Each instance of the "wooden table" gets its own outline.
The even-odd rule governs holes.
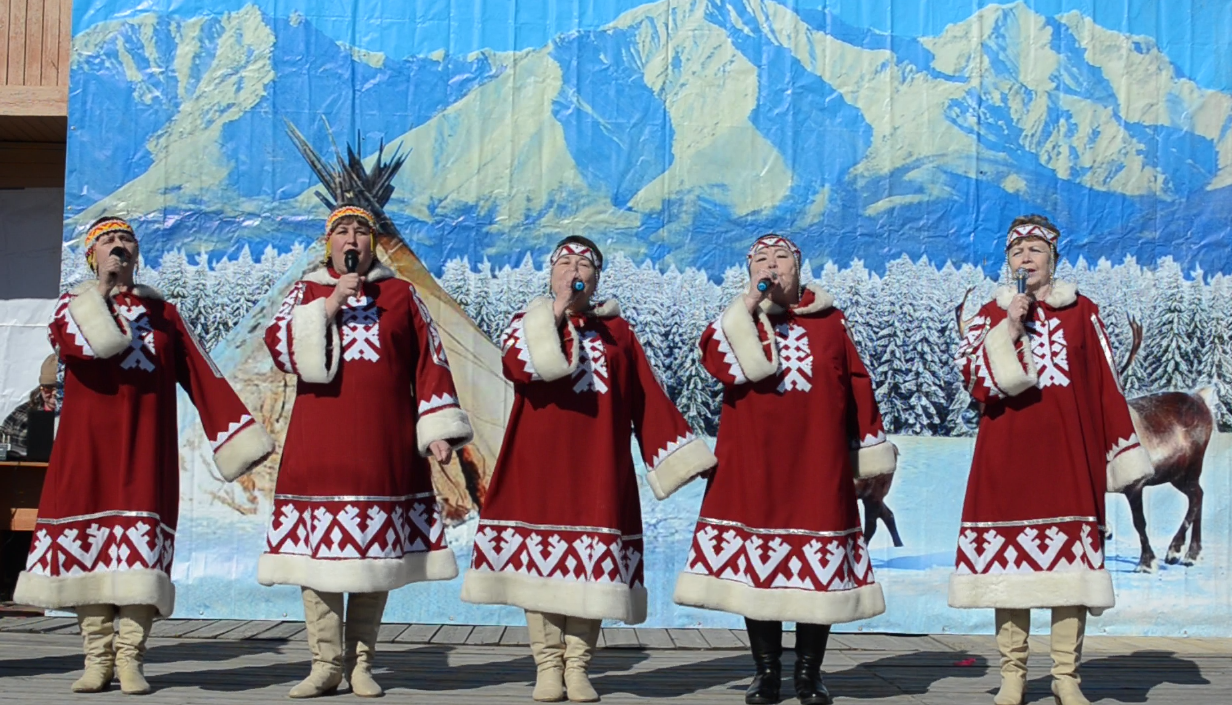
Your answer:
[[[33,531],[37,517],[37,510],[40,498],[45,474],[48,463],[44,462],[20,461],[5,460],[0,462],[0,531]]]

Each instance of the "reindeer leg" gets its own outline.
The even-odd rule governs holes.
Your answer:
[[[895,547],[901,547],[904,545],[900,537],[896,524],[895,516],[891,509],[882,502],[881,507],[882,519],[890,533]]]
[[[1125,490],[1125,495],[1130,505],[1134,526],[1139,536],[1142,550],[1140,560],[1134,572],[1146,573],[1154,572],[1156,565],[1156,559],[1147,534],[1141,487],[1132,487]]]
[[[862,501],[864,508],[864,537],[866,544],[870,544],[877,528],[877,520],[880,513],[880,503],[876,503],[865,497]]]
[[[1191,522],[1192,530],[1189,550],[1182,564],[1186,566],[1193,566],[1198,560],[1202,549],[1201,540],[1202,509],[1203,505],[1204,492],[1195,479],[1192,485],[1190,493],[1190,511],[1187,518]]]
[[[1186,538],[1195,516],[1195,495],[1192,488],[1187,484],[1183,485],[1174,481],[1172,485],[1179,491],[1186,495],[1188,502],[1188,508],[1179,528],[1172,540],[1165,558],[1165,562],[1170,565],[1181,563],[1181,558]]]

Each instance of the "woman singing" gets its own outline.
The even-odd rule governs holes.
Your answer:
[[[1060,230],[1045,218],[1033,214],[1012,221],[1006,242],[1007,266],[1025,281],[1025,294],[1004,286],[967,326],[958,361],[969,392],[983,407],[965,501],[954,573],[949,582],[949,605],[959,608],[994,608],[1003,682],[994,702],[1000,705],[1021,704],[1025,685],[1031,608],[1051,608],[1052,691],[1060,705],[1088,705],[1079,687],[1078,669],[1088,610],[1097,615],[1114,604],[1113,585],[1104,565],[1105,492],[1119,490],[1151,472],[1150,462],[1139,442],[1115,371],[1110,344],[1096,305],[1069,284],[1053,281]]]

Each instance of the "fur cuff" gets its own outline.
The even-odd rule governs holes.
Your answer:
[[[720,325],[742,370],[749,381],[755,383],[770,377],[777,373],[779,363],[776,344],[769,321],[765,313],[759,310],[757,319],[750,315],[742,299],[738,297],[725,311],[720,318]],[[757,320],[761,321],[770,337],[769,341],[770,355],[767,359],[764,345],[757,328]]]
[[[881,475],[895,473],[899,449],[888,440],[877,444],[861,448],[851,453],[851,460],[855,479],[865,479]]]
[[[111,358],[129,347],[132,341],[131,333],[123,323],[117,322],[102,295],[96,288],[90,287],[80,292],[73,298],[68,307],[68,312],[97,358]]]
[[[645,621],[647,612],[647,593],[644,587],[630,587],[621,583],[604,583],[532,576],[509,572],[498,572],[472,569],[466,572],[460,598],[467,603],[509,605],[529,610],[589,619],[613,619],[629,624],[639,624]]]
[[[292,335],[291,354],[299,376],[304,382],[316,384],[326,384],[332,381],[338,370],[341,344],[336,324],[327,318],[325,311],[325,298],[319,298],[294,309],[291,320]],[[330,358],[326,360],[327,336],[332,336]]]
[[[1103,569],[995,574],[951,574],[949,581],[948,602],[951,608],[1029,609],[1074,606],[1089,607],[1094,615],[1116,605],[1110,573]]]
[[[1030,351],[1030,341],[1024,337],[1024,343],[1027,347],[1025,370],[1019,358],[1015,341],[1011,339],[1007,320],[1003,320],[992,328],[987,335],[984,342],[985,350],[993,380],[997,387],[1008,396],[1015,396],[1036,385],[1038,378],[1033,356]]]
[[[254,421],[251,425],[228,438],[225,443],[214,452],[214,462],[225,480],[231,482],[246,474],[269,456],[275,449],[274,441],[262,425]]]
[[[390,591],[415,582],[451,580],[458,575],[456,559],[451,549],[406,554],[398,559],[367,558],[347,559],[317,559],[310,556],[264,553],[258,559],[258,583],[268,586],[281,584],[307,587],[324,592],[355,593]]]
[[[695,438],[676,449],[657,463],[647,475],[647,480],[656,499],[663,501],[694,478],[717,464],[717,460],[712,451],[701,438]]]
[[[440,440],[447,441],[455,452],[472,441],[474,434],[467,415],[461,408],[452,407],[437,410],[420,417],[416,426],[418,452],[425,457],[430,454],[428,448],[431,443]]]
[[[853,589],[827,592],[790,588],[758,589],[739,582],[685,572],[679,575],[673,598],[677,604],[738,614],[754,620],[773,621],[790,621],[817,624],[840,624],[871,618],[885,612],[884,596],[880,585],[876,583]]]
[[[1154,467],[1145,449],[1139,445],[1123,452],[1116,456],[1107,466],[1107,492],[1119,492],[1144,478],[1151,476],[1154,472]]]
[[[562,346],[562,341],[557,329],[551,299],[547,297],[537,297],[528,305],[523,317],[523,328],[527,347],[533,368],[542,380],[549,382],[571,376],[577,368],[580,353],[578,335],[571,322],[566,319],[566,329],[573,342],[572,359],[567,359]]]
[[[175,588],[167,574],[161,570],[143,569],[133,569],[120,571],[98,571],[68,576],[50,577],[24,571],[20,573],[13,598],[15,602],[50,609],[71,611],[81,605],[108,604],[120,606],[141,605],[154,605],[160,617],[170,618],[174,610]]]

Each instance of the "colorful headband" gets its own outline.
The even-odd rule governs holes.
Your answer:
[[[599,260],[597,253],[591,248],[583,244],[575,242],[568,242],[559,246],[550,257],[549,266],[553,266],[562,257],[566,255],[574,255],[581,256],[589,260],[596,269],[601,270],[602,266]]]
[[[1024,224],[1011,229],[1007,237],[1006,246],[1007,251],[1016,241],[1027,238],[1036,238],[1044,240],[1055,248],[1059,237],[1059,233],[1049,228],[1036,224]]]
[[[757,239],[750,248],[747,254],[747,260],[751,263],[752,259],[760,250],[773,247],[779,247],[787,249],[792,253],[798,266],[801,260],[801,251],[797,245],[788,238],[774,234],[768,234]]]
[[[111,232],[125,232],[135,237],[135,233],[131,225],[122,218],[110,217],[96,223],[87,233],[84,240],[86,261],[92,270],[96,270],[95,241],[104,234]]]
[[[326,235],[329,235],[340,220],[347,217],[354,217],[362,219],[366,222],[371,229],[376,230],[376,220],[372,213],[367,210],[357,206],[348,205],[339,207],[330,213],[327,219],[326,230]]]

